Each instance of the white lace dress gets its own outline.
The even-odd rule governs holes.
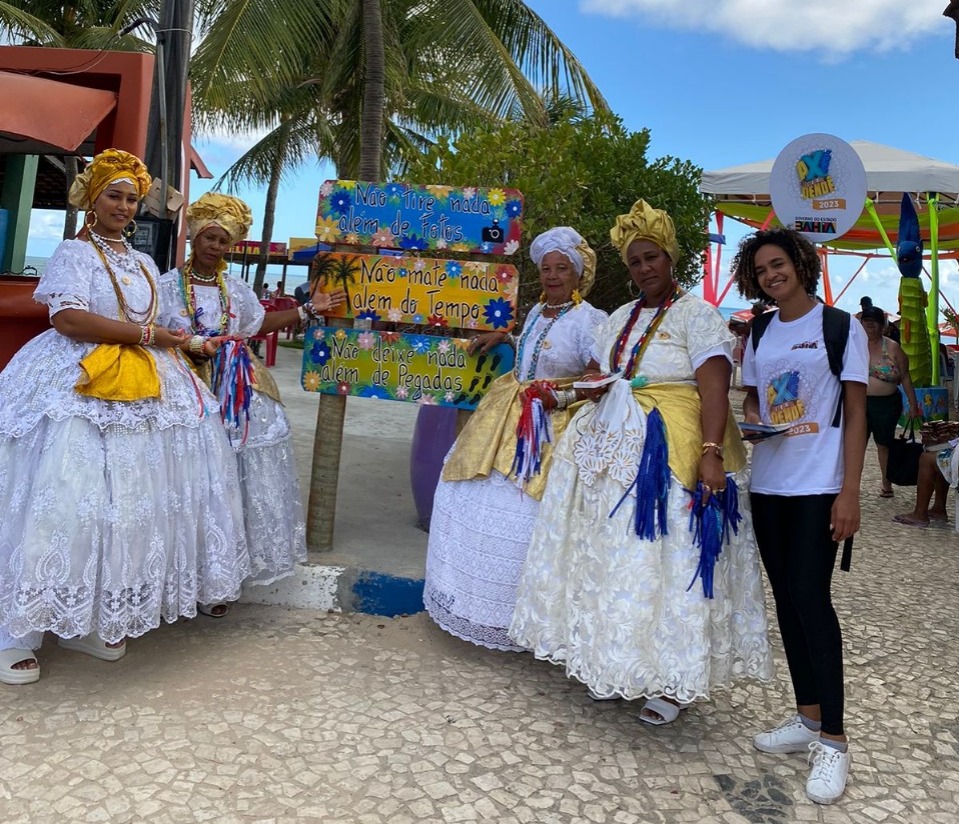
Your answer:
[[[235,600],[248,569],[238,480],[229,444],[218,419],[214,399],[174,350],[150,348],[160,378],[161,398],[113,403],[82,395],[73,389],[82,373],[78,362],[96,347],[48,330],[25,344],[0,375],[0,648],[37,648],[46,629],[66,638],[98,632],[107,643],[138,636],[161,624],[196,614],[196,603]],[[51,317],[63,309],[82,309],[116,320],[118,300],[100,259],[91,244],[70,239],[57,247],[35,292],[35,300],[49,305]],[[145,310],[151,297],[147,279],[138,266],[115,273],[130,309]],[[138,256],[155,282],[159,274],[150,258]]]
[[[536,657],[565,665],[566,671],[603,697],[621,696],[628,699],[668,695],[684,702],[708,697],[712,688],[728,685],[734,677],[770,678],[772,670],[759,560],[749,511],[747,469],[734,476],[740,491],[739,503],[744,519],[715,565],[714,599],[705,599],[701,582],[692,583],[700,557],[689,532],[689,495],[673,475],[668,496],[668,534],[649,542],[635,535],[629,501],[611,518],[610,514],[634,479],[645,438],[644,415],[625,381],[618,381],[598,404],[587,405],[572,419],[555,450],[551,470],[520,582],[510,634],[514,642],[533,649]],[[640,373],[652,383],[672,382],[695,383],[695,367],[714,354],[731,355],[731,339],[718,313],[695,296],[685,295],[667,312],[641,363]],[[633,306],[619,308],[597,334],[597,361],[607,366],[610,352]],[[654,310],[643,310],[624,351],[629,352],[649,323]],[[604,432],[600,422],[618,417],[626,423],[620,428]]]
[[[523,651],[507,635],[514,606],[516,588],[540,502],[522,492],[519,483],[494,469],[487,478],[464,481],[446,481],[441,478],[436,490],[430,525],[424,592],[425,607],[436,624],[454,636],[494,650]],[[549,323],[535,306],[523,329],[529,332],[517,373],[522,381],[580,375],[592,357],[593,331],[607,316],[584,301],[559,319],[549,331],[532,374],[535,343]]]
[[[247,543],[250,557],[250,584],[265,585],[292,574],[296,563],[306,559],[305,523],[289,421],[280,403],[264,393],[254,389],[251,399],[249,429],[244,440],[243,433],[231,424],[226,427],[234,451],[241,486]],[[265,310],[249,286],[236,278],[228,277],[226,282],[230,300],[228,334],[246,338],[256,334],[262,325]],[[191,330],[177,269],[160,277],[161,322],[172,328]],[[202,317],[217,319],[221,313],[219,288],[215,286],[194,286],[196,306],[204,311]]]

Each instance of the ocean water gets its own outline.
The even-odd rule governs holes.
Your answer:
[[[42,275],[44,271],[49,258],[45,257],[29,256],[25,256],[25,267],[33,267],[36,269],[37,275]]]

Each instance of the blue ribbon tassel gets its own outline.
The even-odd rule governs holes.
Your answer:
[[[659,411],[655,408],[647,415],[645,442],[636,478],[608,516],[613,517],[627,497],[635,490],[634,529],[636,535],[642,539],[651,541],[668,534],[667,513],[668,494],[671,481],[668,459],[668,449],[665,424]]]
[[[517,429],[516,447],[510,473],[525,483],[541,472],[543,447],[551,441],[548,415],[539,398],[528,399],[524,397],[522,409]]]
[[[249,432],[250,408],[253,392],[254,368],[246,346],[242,340],[226,340],[220,347],[214,357],[212,372],[212,390],[219,403],[221,417],[229,432],[231,427],[243,431],[242,443],[245,443]]]
[[[691,495],[689,529],[693,538],[693,544],[700,549],[699,563],[687,590],[691,589],[697,578],[701,578],[705,597],[711,600],[714,596],[714,569],[724,546],[730,539],[730,531],[737,535],[742,516],[739,510],[738,498],[739,494],[738,487],[731,476],[727,476],[725,493],[712,493],[704,503],[704,486],[700,480]]]

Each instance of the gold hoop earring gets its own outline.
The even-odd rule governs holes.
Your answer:
[[[97,224],[98,220],[96,213],[92,210],[85,213],[84,224],[88,230],[92,230]],[[92,223],[90,219],[91,214],[93,218]]]
[[[122,233],[124,237],[129,238],[133,237],[136,234],[138,227],[136,222],[134,218],[123,230]]]
[[[639,296],[640,292],[634,280],[630,278],[628,286],[628,292],[631,297],[635,298]]]

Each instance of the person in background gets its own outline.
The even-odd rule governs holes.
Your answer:
[[[860,315],[860,321],[868,339],[869,355],[869,378],[866,403],[866,421],[867,443],[870,433],[875,443],[881,474],[880,498],[890,498],[895,495],[886,473],[890,443],[894,437],[902,411],[902,396],[899,389],[901,384],[909,404],[909,415],[912,420],[921,419],[921,413],[915,391],[909,373],[908,357],[899,345],[883,334],[886,324],[886,315],[882,309],[874,305],[864,308]]]
[[[539,472],[513,472],[517,449],[517,425],[535,390],[543,390],[542,407],[547,409],[554,437],[559,435],[571,415],[570,406],[579,400],[579,391],[572,388],[570,378],[580,376],[592,357],[593,331],[607,316],[584,300],[594,282],[596,256],[584,239],[571,227],[556,227],[537,236],[530,245],[529,255],[538,268],[543,291],[540,300],[530,311],[517,339],[498,331],[481,334],[471,340],[470,351],[483,353],[508,338],[516,348],[515,370],[494,382],[452,447],[435,494],[427,555],[424,601],[431,618],[447,632],[478,645],[505,651],[522,651],[507,635],[515,603],[515,593],[548,472],[551,445],[543,443]]]
[[[249,563],[248,584],[267,585],[293,573],[295,563],[306,558],[305,526],[289,421],[284,411],[276,383],[264,365],[250,351],[245,338],[265,334],[316,316],[344,299],[343,290],[316,294],[311,301],[294,309],[266,312],[247,283],[227,275],[224,254],[247,235],[253,217],[247,204],[235,197],[209,192],[188,207],[186,215],[192,251],[184,266],[161,275],[159,286],[161,321],[190,335],[192,355],[205,382],[216,390],[240,479]],[[211,361],[202,351],[203,340],[225,337],[240,339],[222,347],[218,357]],[[227,614],[227,603],[200,604],[200,611],[215,618]],[[229,398],[242,398],[248,389],[248,405],[242,410],[232,409]]]
[[[824,331],[825,306],[814,298],[822,269],[815,245],[795,230],[779,228],[754,233],[743,240],[731,268],[741,294],[750,300],[761,296],[775,302],[778,309],[757,345],[747,344],[742,377],[747,390],[743,408],[746,423],[771,423],[786,419],[793,424],[788,433],[755,443],[752,456],[751,497],[756,537],[773,594],[796,703],[796,712],[777,728],[753,736],[756,749],[771,753],[808,752],[813,762],[806,784],[807,797],[819,804],[835,802],[845,791],[850,759],[844,724],[843,650],[840,624],[831,600],[831,582],[839,543],[851,538],[860,527],[860,485],[866,439],[866,390],[869,362],[867,336],[861,325],[850,321],[840,377],[831,372]]]
[[[277,282],[276,287],[272,294],[272,298],[283,297],[284,295],[283,286],[282,282]]]
[[[860,299],[860,310],[855,316],[856,318],[861,320],[862,313],[867,309],[873,307],[873,302],[870,296],[862,296]]]
[[[924,528],[933,523],[945,525],[949,522],[946,507],[949,487],[955,488],[959,475],[959,455],[955,450],[957,441],[950,441],[947,447],[933,451],[924,451],[920,457],[914,509],[910,512],[895,515],[892,519],[895,523],[908,526]],[[956,523],[959,532],[959,518]]]
[[[640,297],[617,309],[597,331],[589,375],[606,374],[614,380],[584,390],[593,401],[579,410],[559,438],[520,582],[510,634],[516,644],[532,649],[536,657],[565,667],[566,674],[584,683],[593,699],[643,699],[639,720],[657,726],[675,721],[683,707],[743,678],[770,679],[772,662],[758,554],[748,509],[746,453],[728,401],[733,339],[717,309],[679,286],[673,274],[681,252],[670,215],[639,199],[628,214],[619,216],[609,234]]]
[[[126,238],[140,201],[152,182],[144,164],[132,154],[112,149],[99,153],[71,185],[69,202],[86,213],[81,234],[58,245],[33,296],[48,305],[53,328],[25,343],[0,376],[0,684],[34,683],[41,675],[35,654],[45,630],[57,634],[61,646],[110,662],[125,655],[127,641],[161,625],[196,615],[197,602],[235,599],[249,570],[238,476],[227,436],[218,420],[216,400],[188,366],[181,351],[190,344],[187,334],[159,324],[158,273],[152,259],[133,250]],[[201,341],[204,356],[216,354],[219,339]]]

